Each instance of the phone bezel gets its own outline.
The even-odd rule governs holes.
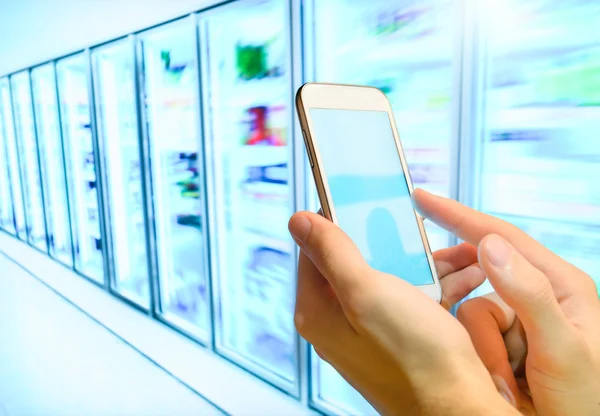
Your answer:
[[[312,171],[323,213],[326,218],[339,225],[328,184],[326,174],[322,168],[322,161],[317,142],[312,135],[313,127],[309,109],[327,109],[377,111],[386,112],[388,115],[400,161],[408,186],[411,196],[414,188],[397,129],[392,108],[387,96],[380,90],[374,87],[353,85],[318,83],[307,83],[300,87],[296,95],[296,106]],[[415,286],[437,302],[441,301],[442,294],[439,279],[422,219],[418,213],[413,209],[434,282],[430,284]]]

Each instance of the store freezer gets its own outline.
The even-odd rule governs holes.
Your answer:
[[[27,241],[27,226],[25,214],[25,205],[22,184],[22,180],[19,162],[20,158],[15,135],[15,130],[13,108],[9,78],[5,78],[0,81],[0,100],[2,108],[2,120],[4,135],[7,166],[12,196],[14,219],[14,225],[16,229],[16,235],[23,241]]]
[[[47,243],[44,207],[44,198],[40,172],[36,128],[34,117],[30,78],[27,70],[10,76],[16,136],[25,205],[26,219],[28,230],[27,236],[29,244],[45,252],[48,248]]]
[[[198,65],[195,26],[190,17],[164,27],[157,28],[141,35],[141,49],[144,73],[143,94],[149,152],[156,254],[158,270],[160,299],[160,311],[164,318],[204,341],[210,340],[211,328],[210,296],[208,276],[208,253],[205,209],[206,197],[202,181],[204,167],[201,150]]]
[[[448,0],[405,1],[380,0],[361,2],[349,0],[311,1],[307,18],[306,37],[311,48],[309,52],[311,67],[306,69],[310,81],[370,85],[380,88],[388,97],[391,103],[414,186],[448,197],[452,195],[454,173],[451,171],[457,167],[452,163],[456,125],[453,120],[458,102],[453,95],[456,81],[455,72],[460,57],[457,26],[460,2]],[[433,250],[448,246],[450,236],[444,231],[430,223],[426,223],[428,236]],[[312,201],[310,209],[316,209],[316,197]]]
[[[98,192],[97,157],[94,150],[94,140],[92,131],[89,83],[89,60],[87,54],[82,53],[57,61],[56,65],[60,103],[60,109],[67,176],[69,202],[74,250],[74,266],[78,272],[100,283],[104,283],[104,265],[103,256],[105,243],[101,232],[100,203]]]
[[[458,90],[456,73],[460,60],[459,22],[461,2],[448,0],[404,1],[380,0],[360,2],[349,0],[310,1],[306,10],[305,38],[308,44],[306,73],[309,81],[370,85],[380,88],[390,100],[414,186],[446,197],[453,196],[456,165],[452,162],[456,145],[456,117],[458,101],[453,94]],[[312,353],[312,400],[320,407],[337,412],[341,410],[353,414],[371,414],[375,412],[358,393],[344,382],[336,372]],[[447,247],[452,241],[447,232],[426,221],[427,236],[433,250]],[[313,190],[309,198],[309,210],[318,209],[318,201]]]
[[[114,276],[111,283],[117,292],[146,308],[150,306],[149,275],[144,200],[136,99],[136,90],[134,40],[130,38],[92,50],[97,132],[104,175],[105,199],[108,215],[107,222],[110,233],[110,249]]]
[[[287,230],[287,223],[292,212],[294,192],[291,153],[292,90],[289,10],[286,0],[240,2],[206,15],[202,21],[200,35],[204,42],[203,57],[203,82],[209,191],[211,211],[212,261],[217,310],[216,343],[218,351],[263,377],[289,391],[297,387],[297,340],[293,325],[293,311],[295,287],[294,245]]]
[[[46,224],[49,244],[48,251],[51,256],[67,266],[73,267],[73,248],[71,242],[71,233],[63,148],[59,117],[59,109],[54,64],[50,63],[31,69],[31,76],[33,99],[35,114],[42,181],[44,195]]]
[[[486,113],[482,115],[483,138],[478,166],[480,180],[474,204],[485,212],[504,217],[515,223],[557,253],[583,269],[600,283],[600,244],[598,237],[600,225],[600,148],[600,33],[597,28],[600,21],[600,2],[519,1],[513,0],[497,4],[492,10],[482,10],[489,57],[485,89],[482,93]]]
[[[6,119],[10,113],[9,108],[4,108],[4,104],[2,98],[1,91],[4,87],[6,79],[0,79],[0,229],[14,235],[16,232],[10,179],[7,149],[7,141],[10,133],[7,130],[8,126]]]

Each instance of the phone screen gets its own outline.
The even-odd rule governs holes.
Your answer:
[[[312,123],[312,135],[321,157],[321,168],[325,174],[338,224],[358,246],[363,256],[373,268],[399,277],[416,286],[434,284],[434,279],[421,236],[411,199],[408,185],[397,149],[389,116],[386,112],[377,111],[324,109],[312,108],[310,112]]]

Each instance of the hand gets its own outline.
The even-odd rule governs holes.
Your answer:
[[[437,197],[422,191],[416,191],[414,198],[420,213],[464,240],[479,247],[479,263],[497,293],[468,301],[459,308],[458,317],[468,331],[482,360],[504,394],[517,406],[531,413],[536,412],[542,415],[600,415],[600,303],[595,285],[589,276],[550,251],[513,225],[473,210],[453,201]]]
[[[370,268],[355,245],[344,232],[331,222],[315,214],[299,213],[291,218],[289,228],[301,249],[295,319],[297,331],[313,345],[319,356],[329,363],[382,414],[458,414],[510,414],[515,411],[498,393],[490,377],[478,356],[465,329],[447,311],[416,288],[399,278]],[[475,267],[468,267],[476,261],[475,248],[463,245],[436,253],[438,270],[446,277],[442,279],[447,307],[483,281],[483,274]]]

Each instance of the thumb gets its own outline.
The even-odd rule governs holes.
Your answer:
[[[340,300],[352,298],[355,294],[360,293],[365,286],[369,274],[365,272],[369,267],[358,248],[352,241],[337,225],[317,214],[306,212],[300,212],[291,217],[289,224],[289,230],[298,245],[329,283]]]
[[[543,345],[554,345],[554,340],[561,339],[568,330],[567,322],[554,293],[551,285],[546,275],[531,264],[507,241],[498,235],[493,234],[484,238],[479,245],[479,261],[481,266],[498,295],[513,309],[521,321],[528,336],[528,342],[539,342]]]

